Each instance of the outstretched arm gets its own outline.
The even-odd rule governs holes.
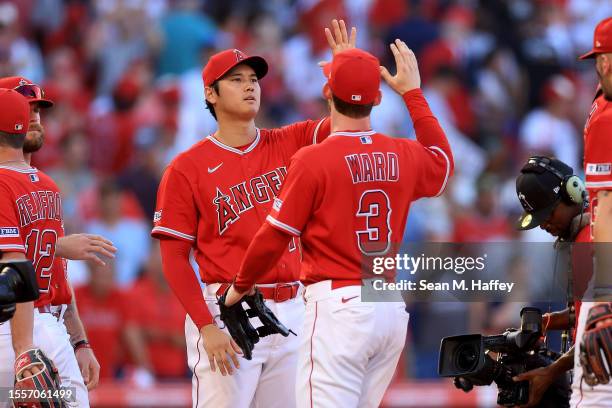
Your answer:
[[[444,190],[446,184],[454,169],[454,162],[450,146],[445,134],[438,121],[431,111],[420,88],[421,83],[417,60],[414,54],[403,41],[397,39],[390,46],[396,65],[396,75],[391,75],[387,68],[381,66],[381,75],[391,88],[403,97],[412,119],[417,141],[426,149],[427,153],[424,157],[429,165],[424,166],[426,173],[421,178],[427,185],[418,187],[421,196],[433,196],[441,194]],[[440,185],[431,181],[440,179]]]
[[[226,298],[225,305],[230,306],[236,303],[246,294],[252,289],[259,276],[263,275],[271,269],[278,261],[287,247],[292,236],[271,226],[267,223],[264,223],[256,234],[247,250],[239,272],[234,283],[230,289]]]
[[[95,262],[101,266],[106,265],[99,256],[114,258],[117,249],[112,242],[102,236],[91,234],[83,234],[72,234],[59,238],[56,245],[56,256],[72,260],[82,260]]]

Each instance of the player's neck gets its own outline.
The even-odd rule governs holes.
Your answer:
[[[21,167],[29,167],[29,163],[25,163],[23,152],[21,149],[16,149],[5,147],[0,147],[0,166]]]
[[[256,128],[253,120],[246,121],[232,120],[222,120],[218,122],[218,129],[213,136],[218,140],[227,146],[236,147],[244,146],[250,144],[256,137]]]
[[[24,152],[23,156],[25,161],[27,165],[31,165],[31,163],[32,153],[26,153]]]
[[[366,131],[371,129],[370,117],[369,116],[362,118],[357,119],[346,116],[341,114],[334,109],[332,109],[331,114],[331,132],[344,131]]]

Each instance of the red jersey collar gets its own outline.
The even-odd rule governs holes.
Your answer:
[[[219,147],[228,151],[241,155],[247,154],[251,151],[256,147],[260,140],[260,132],[259,128],[256,128],[256,136],[254,140],[246,149],[242,150],[241,149],[229,146],[226,145],[217,139],[212,135],[207,136],[207,139],[211,141]]]
[[[33,167],[28,168],[24,168],[8,166],[0,165],[0,169],[2,169],[28,174],[33,173],[37,173],[39,170]]]
[[[375,134],[376,132],[373,130],[370,130],[366,131],[344,131],[332,132],[328,137],[337,136],[360,137],[365,136],[370,136]]]

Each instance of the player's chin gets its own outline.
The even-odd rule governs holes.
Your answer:
[[[24,153],[32,153],[36,152],[41,149],[44,143],[44,135],[40,132],[36,131],[34,132],[28,132],[25,140],[23,149]]]
[[[257,102],[258,103],[254,103],[246,104],[242,105],[240,110],[238,113],[238,115],[246,119],[251,119],[255,117],[258,113],[259,111],[259,103]]]

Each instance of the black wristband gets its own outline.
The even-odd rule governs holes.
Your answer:
[[[90,347],[88,340],[84,339],[73,344],[73,348],[75,351],[80,348],[86,347]]]

